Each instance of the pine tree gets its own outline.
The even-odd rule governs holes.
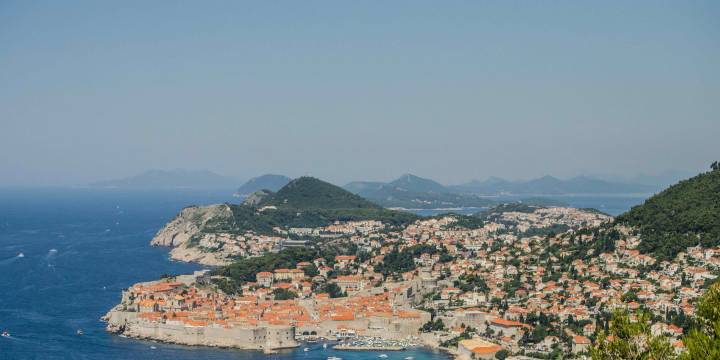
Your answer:
[[[683,341],[687,350],[679,358],[683,360],[720,359],[720,285],[714,284],[698,302],[697,311],[697,321],[698,325],[690,331],[688,335],[683,338]],[[717,166],[717,162],[713,165]]]
[[[625,311],[616,311],[613,315],[608,331],[602,331],[599,335],[596,343],[589,352],[593,360],[613,360],[617,359],[638,360],[652,359],[657,360],[667,360],[676,358],[674,351],[667,338],[663,336],[652,336],[650,328],[652,315],[647,312],[637,312],[635,321],[631,320],[630,315]]]

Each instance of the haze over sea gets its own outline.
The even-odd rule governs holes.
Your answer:
[[[173,191],[132,191],[76,189],[0,189],[0,288],[0,329],[6,329],[13,335],[9,338],[0,338],[0,359],[199,359],[284,359],[295,358],[313,360],[336,356],[349,360],[377,358],[378,353],[323,350],[318,344],[311,346],[311,351],[305,353],[301,348],[268,356],[258,352],[169,345],[123,338],[106,332],[99,318],[120,301],[121,290],[137,282],[157,279],[163,274],[190,273],[201,266],[168,261],[167,249],[150,247],[149,242],[157,230],[185,206],[238,201],[227,192]],[[615,215],[643,201],[644,197],[639,196],[613,197],[555,197],[575,207],[593,207]],[[399,360],[412,355],[416,360],[447,359],[446,354],[421,348],[400,352],[388,352],[388,360]],[[75,333],[79,328],[85,333],[81,337]]]

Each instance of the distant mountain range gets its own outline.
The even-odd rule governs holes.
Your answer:
[[[104,188],[137,189],[231,189],[236,187],[239,181],[237,179],[220,175],[209,171],[197,170],[180,170],[149,170],[138,175],[120,179],[99,181],[87,185],[91,187]]]
[[[605,180],[584,176],[564,180],[549,176],[523,181],[513,181],[495,177],[491,177],[485,180],[474,180],[463,184],[446,186],[436,181],[410,174],[404,174],[392,182],[357,181],[346,184],[343,188],[385,207],[414,208],[426,208],[483,207],[492,205],[491,197],[506,195],[529,197],[541,195],[594,194],[611,194],[652,193],[661,189],[656,185]],[[135,176],[121,179],[94,182],[88,186],[104,188],[151,189],[178,189],[182,188],[199,189],[237,189],[235,193],[240,196],[246,196],[260,190],[267,190],[275,192],[291,182],[292,178],[282,175],[268,174],[252,178],[237,188],[239,181],[235,178],[223,176],[209,171],[179,170],[150,170]]]
[[[267,174],[250,179],[237,189],[236,194],[242,196],[246,196],[260,190],[269,190],[274,192],[277,191],[292,181],[292,179],[286,176],[271,174]]]
[[[526,181],[511,181],[495,177],[482,181],[475,180],[461,185],[446,186],[432,180],[409,174],[406,174],[389,183],[360,181],[352,182],[345,185],[345,189],[387,207],[418,208],[486,207],[496,203],[488,198],[500,195],[515,195],[531,197],[538,195],[597,194],[614,194],[651,193],[657,190],[657,186],[613,182],[586,177],[578,177],[567,180],[563,180],[548,176]]]
[[[359,181],[350,183],[344,186],[345,189],[386,207],[413,209],[424,209],[470,207],[486,207],[495,203],[490,200],[481,198],[472,194],[463,194],[455,192],[441,184],[435,181],[410,174],[406,174],[389,183]]]
[[[511,181],[495,177],[491,177],[484,181],[473,180],[467,183],[448,187],[449,191],[482,195],[497,195],[501,194],[520,195],[553,195],[576,194],[619,194],[642,193],[651,193],[658,190],[657,186],[643,184],[614,182],[581,176],[566,180],[562,180],[551,176],[545,176],[540,178],[523,181]]]

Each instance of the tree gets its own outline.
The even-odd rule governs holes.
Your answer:
[[[344,297],[347,294],[344,294],[339,286],[335,283],[326,283],[326,284],[319,288],[317,292],[323,292],[328,293],[329,297],[332,298]]]
[[[698,302],[697,311],[697,325],[683,339],[687,351],[680,355],[681,360],[720,359],[720,285],[716,284],[711,287],[708,290]]]
[[[507,358],[509,354],[509,351],[504,349],[502,349],[495,353],[495,358],[499,360],[503,360]]]
[[[314,277],[320,274],[318,269],[313,263],[302,268],[306,276],[310,277]]]
[[[277,300],[289,300],[294,299],[298,296],[297,295],[296,293],[290,290],[281,288],[278,288],[273,290],[274,299]]]
[[[433,322],[432,320],[424,324],[420,330],[423,332],[441,331],[446,329],[446,328],[443,322],[440,318],[436,318]]]
[[[636,320],[632,321],[627,311],[616,310],[613,314],[608,332],[601,331],[594,346],[590,350],[590,354],[593,360],[613,360],[617,359],[638,360],[652,359],[659,360],[675,359],[675,355],[672,347],[665,336],[653,336],[650,329],[652,314],[643,311],[636,313]]]
[[[621,301],[624,302],[631,302],[635,301],[635,302],[639,301],[639,299],[636,292],[634,290],[630,290],[625,293],[621,295]]]

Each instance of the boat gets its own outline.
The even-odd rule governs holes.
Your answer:
[[[342,360],[342,358],[333,356],[331,356],[326,359],[328,360]]]
[[[381,354],[377,357],[382,358],[386,358],[389,357],[385,354]]]
[[[25,257],[24,253],[20,252],[17,254],[18,259],[19,258],[21,258]]]
[[[326,349],[327,349],[327,343],[323,343],[323,348]]]
[[[80,336],[84,334],[83,333],[82,329],[78,329],[76,332],[76,335]]]
[[[409,357],[405,357],[404,360],[411,360],[415,359],[411,356],[407,356]]]
[[[10,337],[10,333],[6,330],[2,332],[1,336],[4,337]]]
[[[304,347],[304,352],[306,352],[310,351],[310,349],[306,347],[305,349]]]

